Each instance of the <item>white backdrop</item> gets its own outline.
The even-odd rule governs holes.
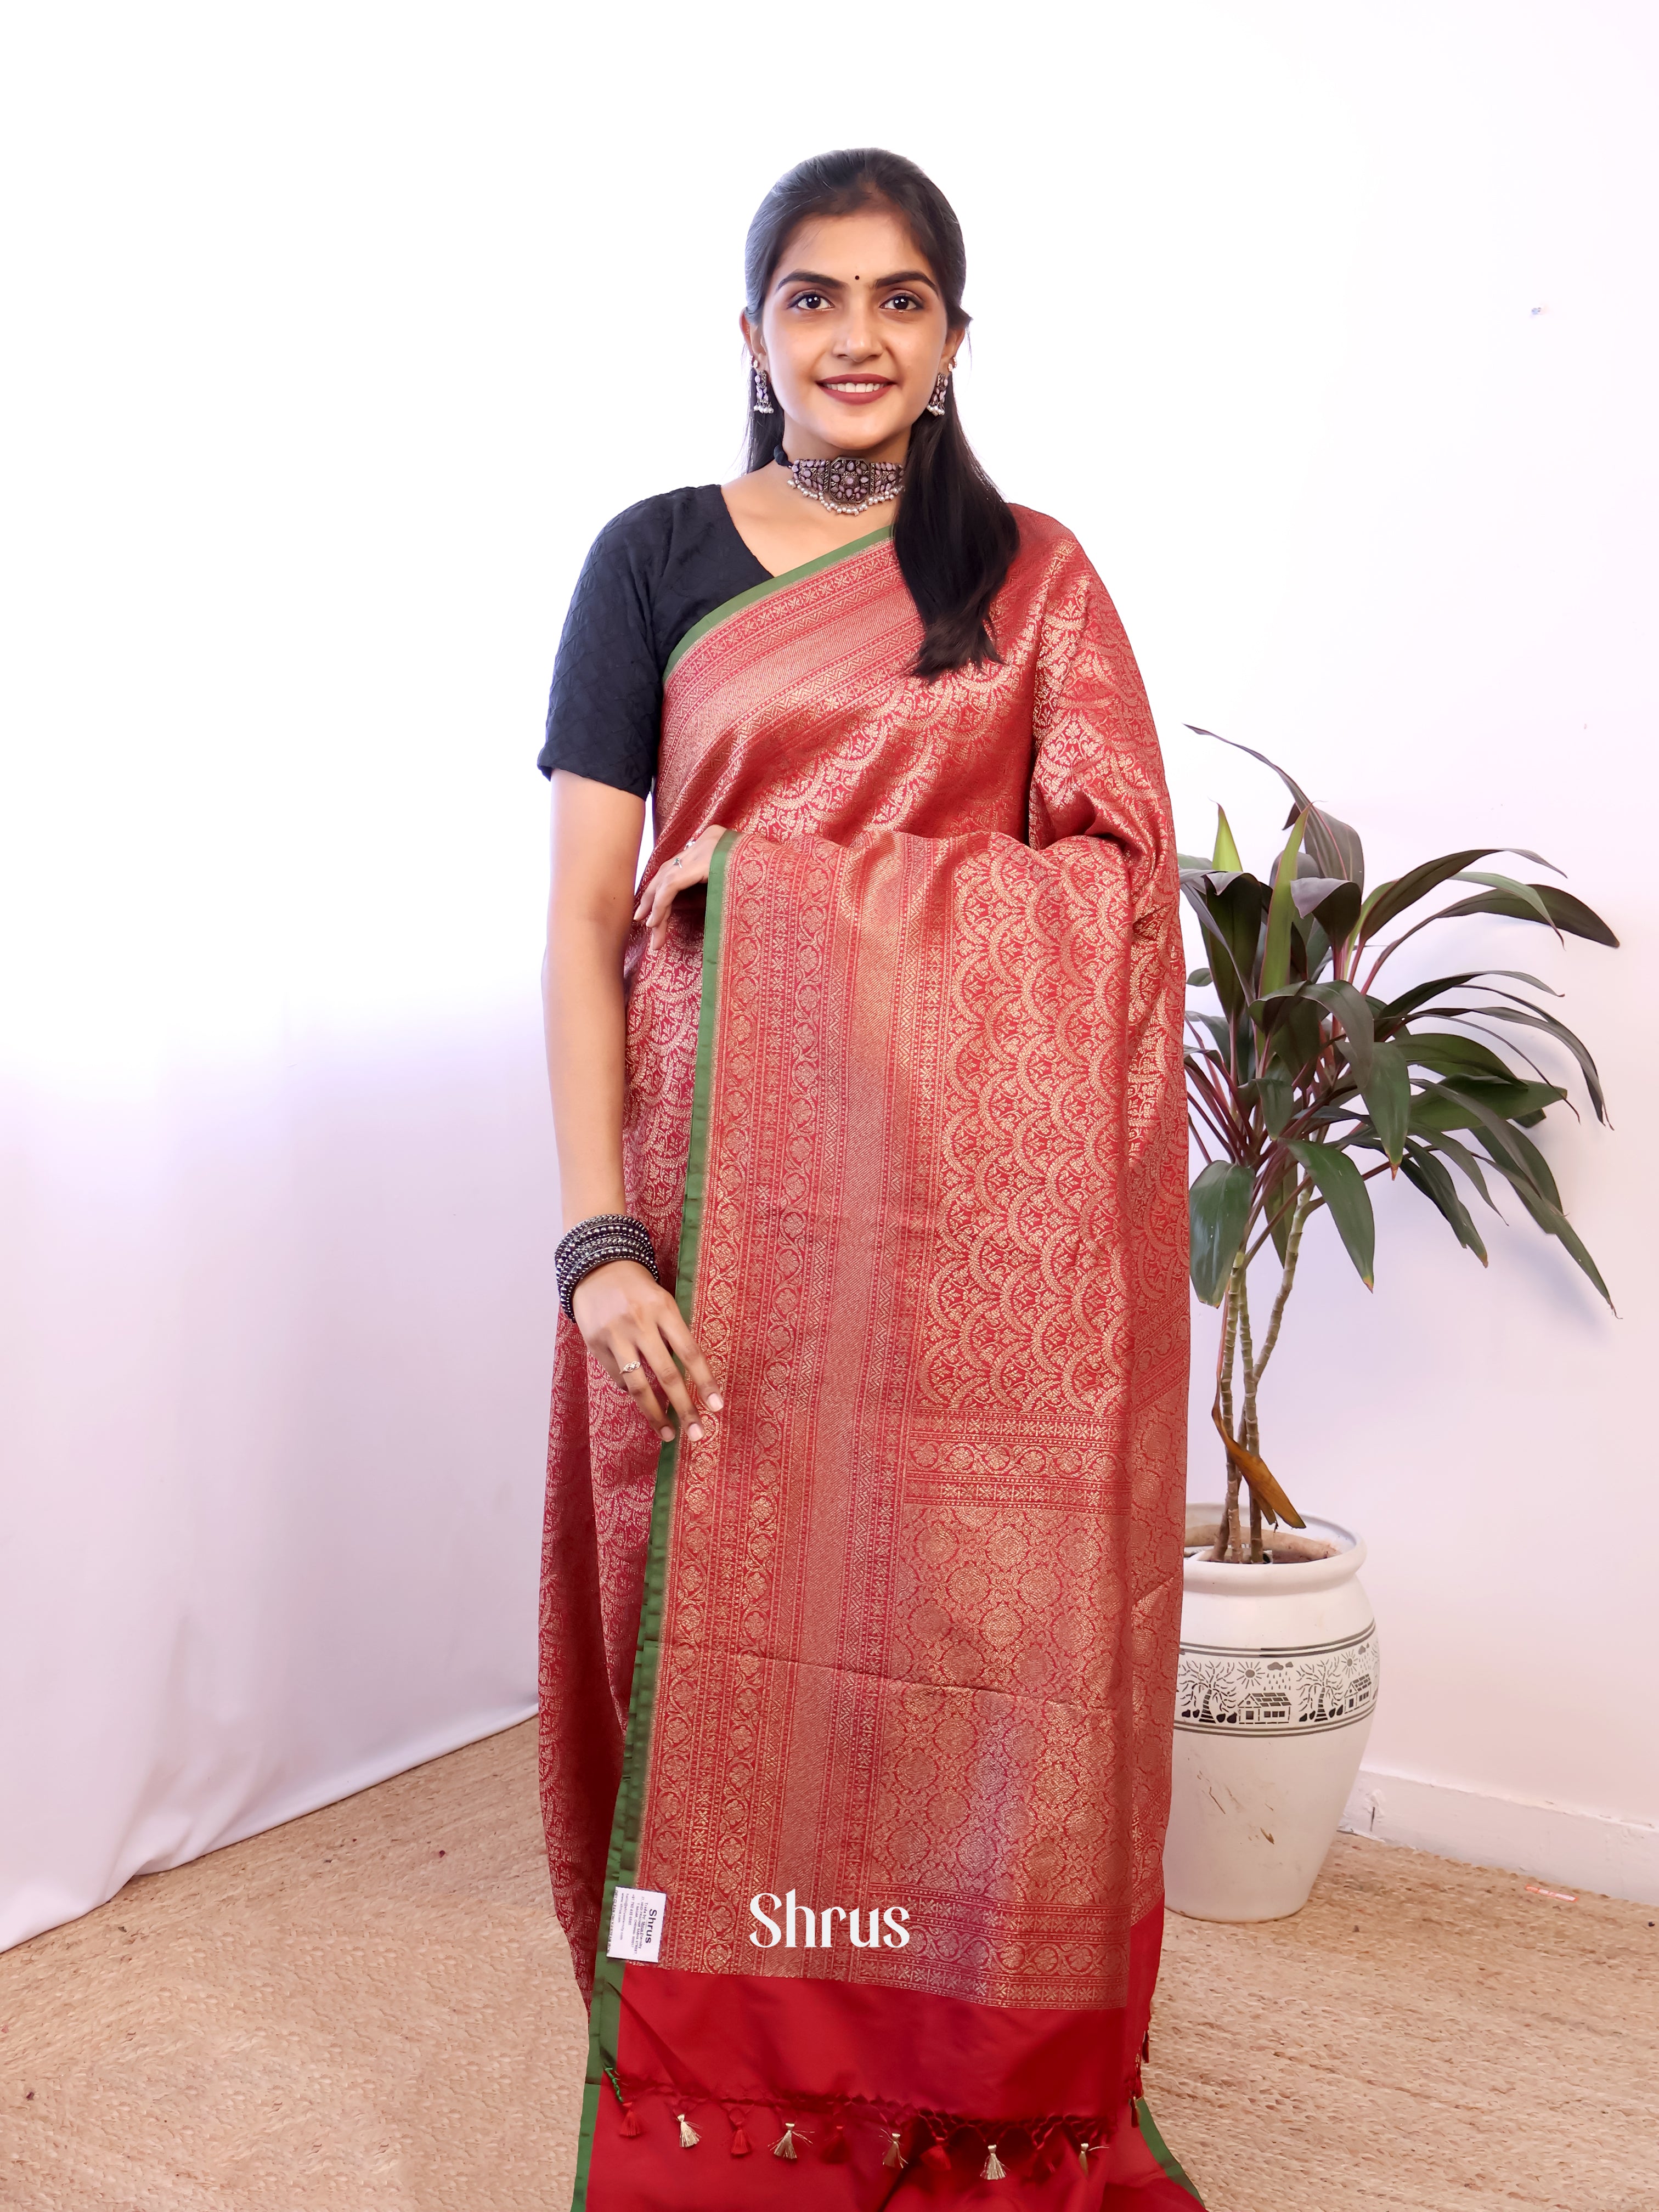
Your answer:
[[[1383,11],[1307,1],[888,9],[875,30],[781,12],[353,5],[88,7],[14,12],[0,68],[6,348],[3,1148],[1,1942],[82,1911],[128,1879],[284,1818],[528,1711],[556,1197],[537,1036],[545,797],[530,764],[562,606],[592,530],[633,497],[730,472],[742,418],[736,316],[743,227],[770,179],[805,150],[873,139],[914,153],[956,199],[971,246],[969,426],[1006,490],[1076,526],[1118,599],[1150,682],[1187,845],[1207,841],[1217,795],[1258,854],[1279,815],[1266,776],[1183,732],[1197,720],[1272,750],[1366,835],[1374,870],[1489,836],[1540,846],[1626,938],[1620,955],[1488,933],[1569,991],[1567,1014],[1601,1054],[1618,1132],[1565,1128],[1547,1148],[1621,1308],[1615,1322],[1528,1230],[1498,1233],[1486,1275],[1407,1193],[1386,1200],[1375,1296],[1318,1248],[1267,1392],[1268,1454],[1304,1505],[1363,1527],[1386,1642],[1385,1691],[1357,1819],[1388,1832],[1649,1895],[1659,1892],[1659,1743],[1646,1709],[1654,1052],[1639,1018],[1652,944],[1653,290],[1655,15],[1638,0],[1406,0]],[[1194,1426],[1194,1493],[1214,1492],[1214,1456]]]

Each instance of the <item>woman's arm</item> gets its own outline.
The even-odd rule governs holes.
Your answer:
[[[562,770],[553,775],[552,865],[544,995],[548,1060],[565,1228],[598,1213],[627,1212],[621,1149],[625,1074],[625,1017],[622,963],[635,906],[635,876],[644,821],[644,800],[629,793]],[[598,1267],[576,1287],[571,1306],[586,1343],[665,1441],[672,1436],[660,1400],[668,1399],[691,1441],[702,1436],[685,1376],[713,1410],[721,1404],[711,1374],[671,1294],[636,1263],[623,1261]]]

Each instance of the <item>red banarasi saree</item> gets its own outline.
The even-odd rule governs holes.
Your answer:
[[[595,2212],[794,2203],[811,2212],[930,2200],[1174,2212],[1197,2201],[1139,2100],[1139,2066],[1158,1965],[1183,1529],[1188,1290],[1177,876],[1158,747],[1138,671],[1111,603],[1071,535],[1021,509],[1022,547],[994,611],[1001,662],[923,681],[909,674],[921,629],[885,530],[730,601],[687,635],[666,674],[655,809],[658,853],[726,824],[704,901],[682,896],[665,947],[629,952],[627,1189],[726,1395],[702,1443],[660,1446],[562,1322],[553,1401],[542,1639],[543,1792],[553,1884],[592,2021],[575,2204]],[[648,1955],[613,1957],[624,1911]]]

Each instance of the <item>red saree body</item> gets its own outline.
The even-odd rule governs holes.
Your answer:
[[[575,2203],[598,2211],[799,2202],[816,2212],[931,2198],[1066,2208],[1189,2207],[1197,2200],[1135,2100],[1158,1948],[1183,1528],[1188,1288],[1177,874],[1157,739],[1133,659],[1107,595],[1069,533],[1021,509],[1022,547],[994,612],[1002,663],[924,682],[908,674],[921,631],[885,532],[729,603],[679,647],[665,681],[655,830],[665,853],[713,820],[728,825],[703,902],[682,898],[661,951],[630,951],[625,1157],[629,1205],[647,1223],[726,1399],[702,1443],[659,1447],[563,1323],[555,1376],[543,1607],[543,1790],[553,1886],[593,2022]],[[658,1961],[611,1960],[604,1939],[614,1886],[665,1895]]]

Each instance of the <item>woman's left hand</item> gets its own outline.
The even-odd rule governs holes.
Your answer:
[[[659,950],[665,940],[672,903],[678,892],[707,881],[713,854],[725,831],[720,824],[709,824],[648,878],[635,911],[634,920],[648,925],[650,950]]]

